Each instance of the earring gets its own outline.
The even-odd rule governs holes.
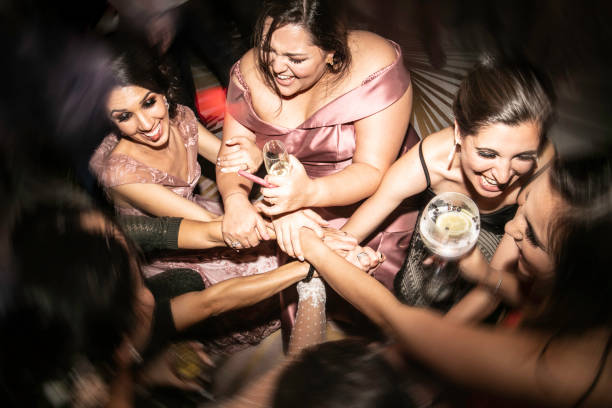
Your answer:
[[[460,145],[456,140],[452,147],[451,151],[450,151],[447,159],[448,163],[447,169],[451,169],[449,168],[451,167],[456,153],[458,148]]]
[[[166,98],[164,96],[164,101],[166,109],[169,109],[169,104]]]

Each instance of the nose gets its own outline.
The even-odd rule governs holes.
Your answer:
[[[523,216],[522,211],[522,207],[519,207],[513,219],[506,223],[504,228],[505,232],[509,235],[516,241],[521,241],[523,238],[523,233],[524,229],[522,227],[522,220],[521,222]]]
[[[273,57],[271,57],[271,62],[270,60],[271,67],[274,73],[279,74],[285,71],[287,66],[283,59],[284,58],[280,58],[277,56]]]
[[[499,163],[494,167],[493,171],[493,175],[499,184],[504,184],[508,183],[513,173],[512,167],[510,161],[504,161]]]
[[[153,126],[155,121],[148,115],[142,112],[138,112],[134,114],[138,120],[139,125],[139,129],[146,132],[151,130]]]

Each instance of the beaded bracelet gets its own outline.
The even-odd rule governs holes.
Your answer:
[[[305,279],[303,279],[303,282],[309,282],[313,277],[315,270],[314,266],[311,264],[308,271],[307,275]]]

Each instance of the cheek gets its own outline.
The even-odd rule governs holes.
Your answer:
[[[532,170],[535,164],[533,161],[529,161],[515,160],[512,166],[514,171],[520,175],[525,174]]]
[[[483,158],[475,154],[462,154],[461,159],[462,168],[466,173],[475,172],[479,173],[489,169],[493,166],[493,161],[488,159]]]
[[[137,131],[136,126],[133,120],[129,120],[126,122],[114,122],[117,128],[123,135],[130,136],[134,135]]]

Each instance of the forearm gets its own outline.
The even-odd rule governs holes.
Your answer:
[[[171,300],[171,307],[176,329],[180,331],[204,319],[232,310],[241,308],[255,304],[275,294],[306,277],[309,265],[305,263],[293,262],[282,266],[273,271],[255,275],[230,279],[219,283],[199,292],[192,292],[177,297]]]
[[[468,280],[479,285],[502,298],[504,302],[513,305],[517,305],[522,302],[523,296],[518,279],[514,273],[509,271],[514,268],[515,259],[511,256],[504,254],[502,250],[505,237],[503,238],[490,264],[487,261],[482,253],[476,247],[470,254],[459,261],[459,266],[464,277]]]
[[[388,333],[392,334],[392,329],[389,325],[387,312],[401,306],[400,302],[388,290],[372,277],[336,254],[317,238],[312,232],[308,232],[303,228],[301,232],[303,250],[308,261],[315,266],[316,270],[335,291],[347,300],[379,326]]]
[[[340,206],[353,204],[370,196],[375,192],[383,176],[383,172],[375,167],[364,163],[353,163],[341,171],[332,175],[321,177],[313,180],[313,190],[309,197],[309,201],[305,207],[317,207]]]
[[[202,222],[190,220],[182,220],[178,234],[178,247],[182,249],[204,249],[222,246],[226,245],[225,244],[222,233],[222,222],[218,221]]]
[[[223,199],[224,203],[229,196],[239,195],[247,200],[252,187],[252,182],[234,172],[222,173],[217,166],[216,173],[216,181],[219,192]]]
[[[500,303],[500,299],[496,296],[488,289],[477,286],[468,293],[444,315],[444,318],[458,323],[465,323],[467,324],[480,322],[492,313]]]
[[[363,240],[375,231],[378,226],[382,224],[387,217],[391,214],[400,203],[387,196],[379,190],[373,195],[361,204],[341,229],[357,239],[358,242],[363,242]]]
[[[126,215],[118,217],[118,221],[128,236],[145,252],[154,250],[169,249],[176,249],[180,247],[179,236],[179,231],[182,227],[184,221],[180,218],[174,217],[158,217],[158,218],[142,216],[131,216]]]

